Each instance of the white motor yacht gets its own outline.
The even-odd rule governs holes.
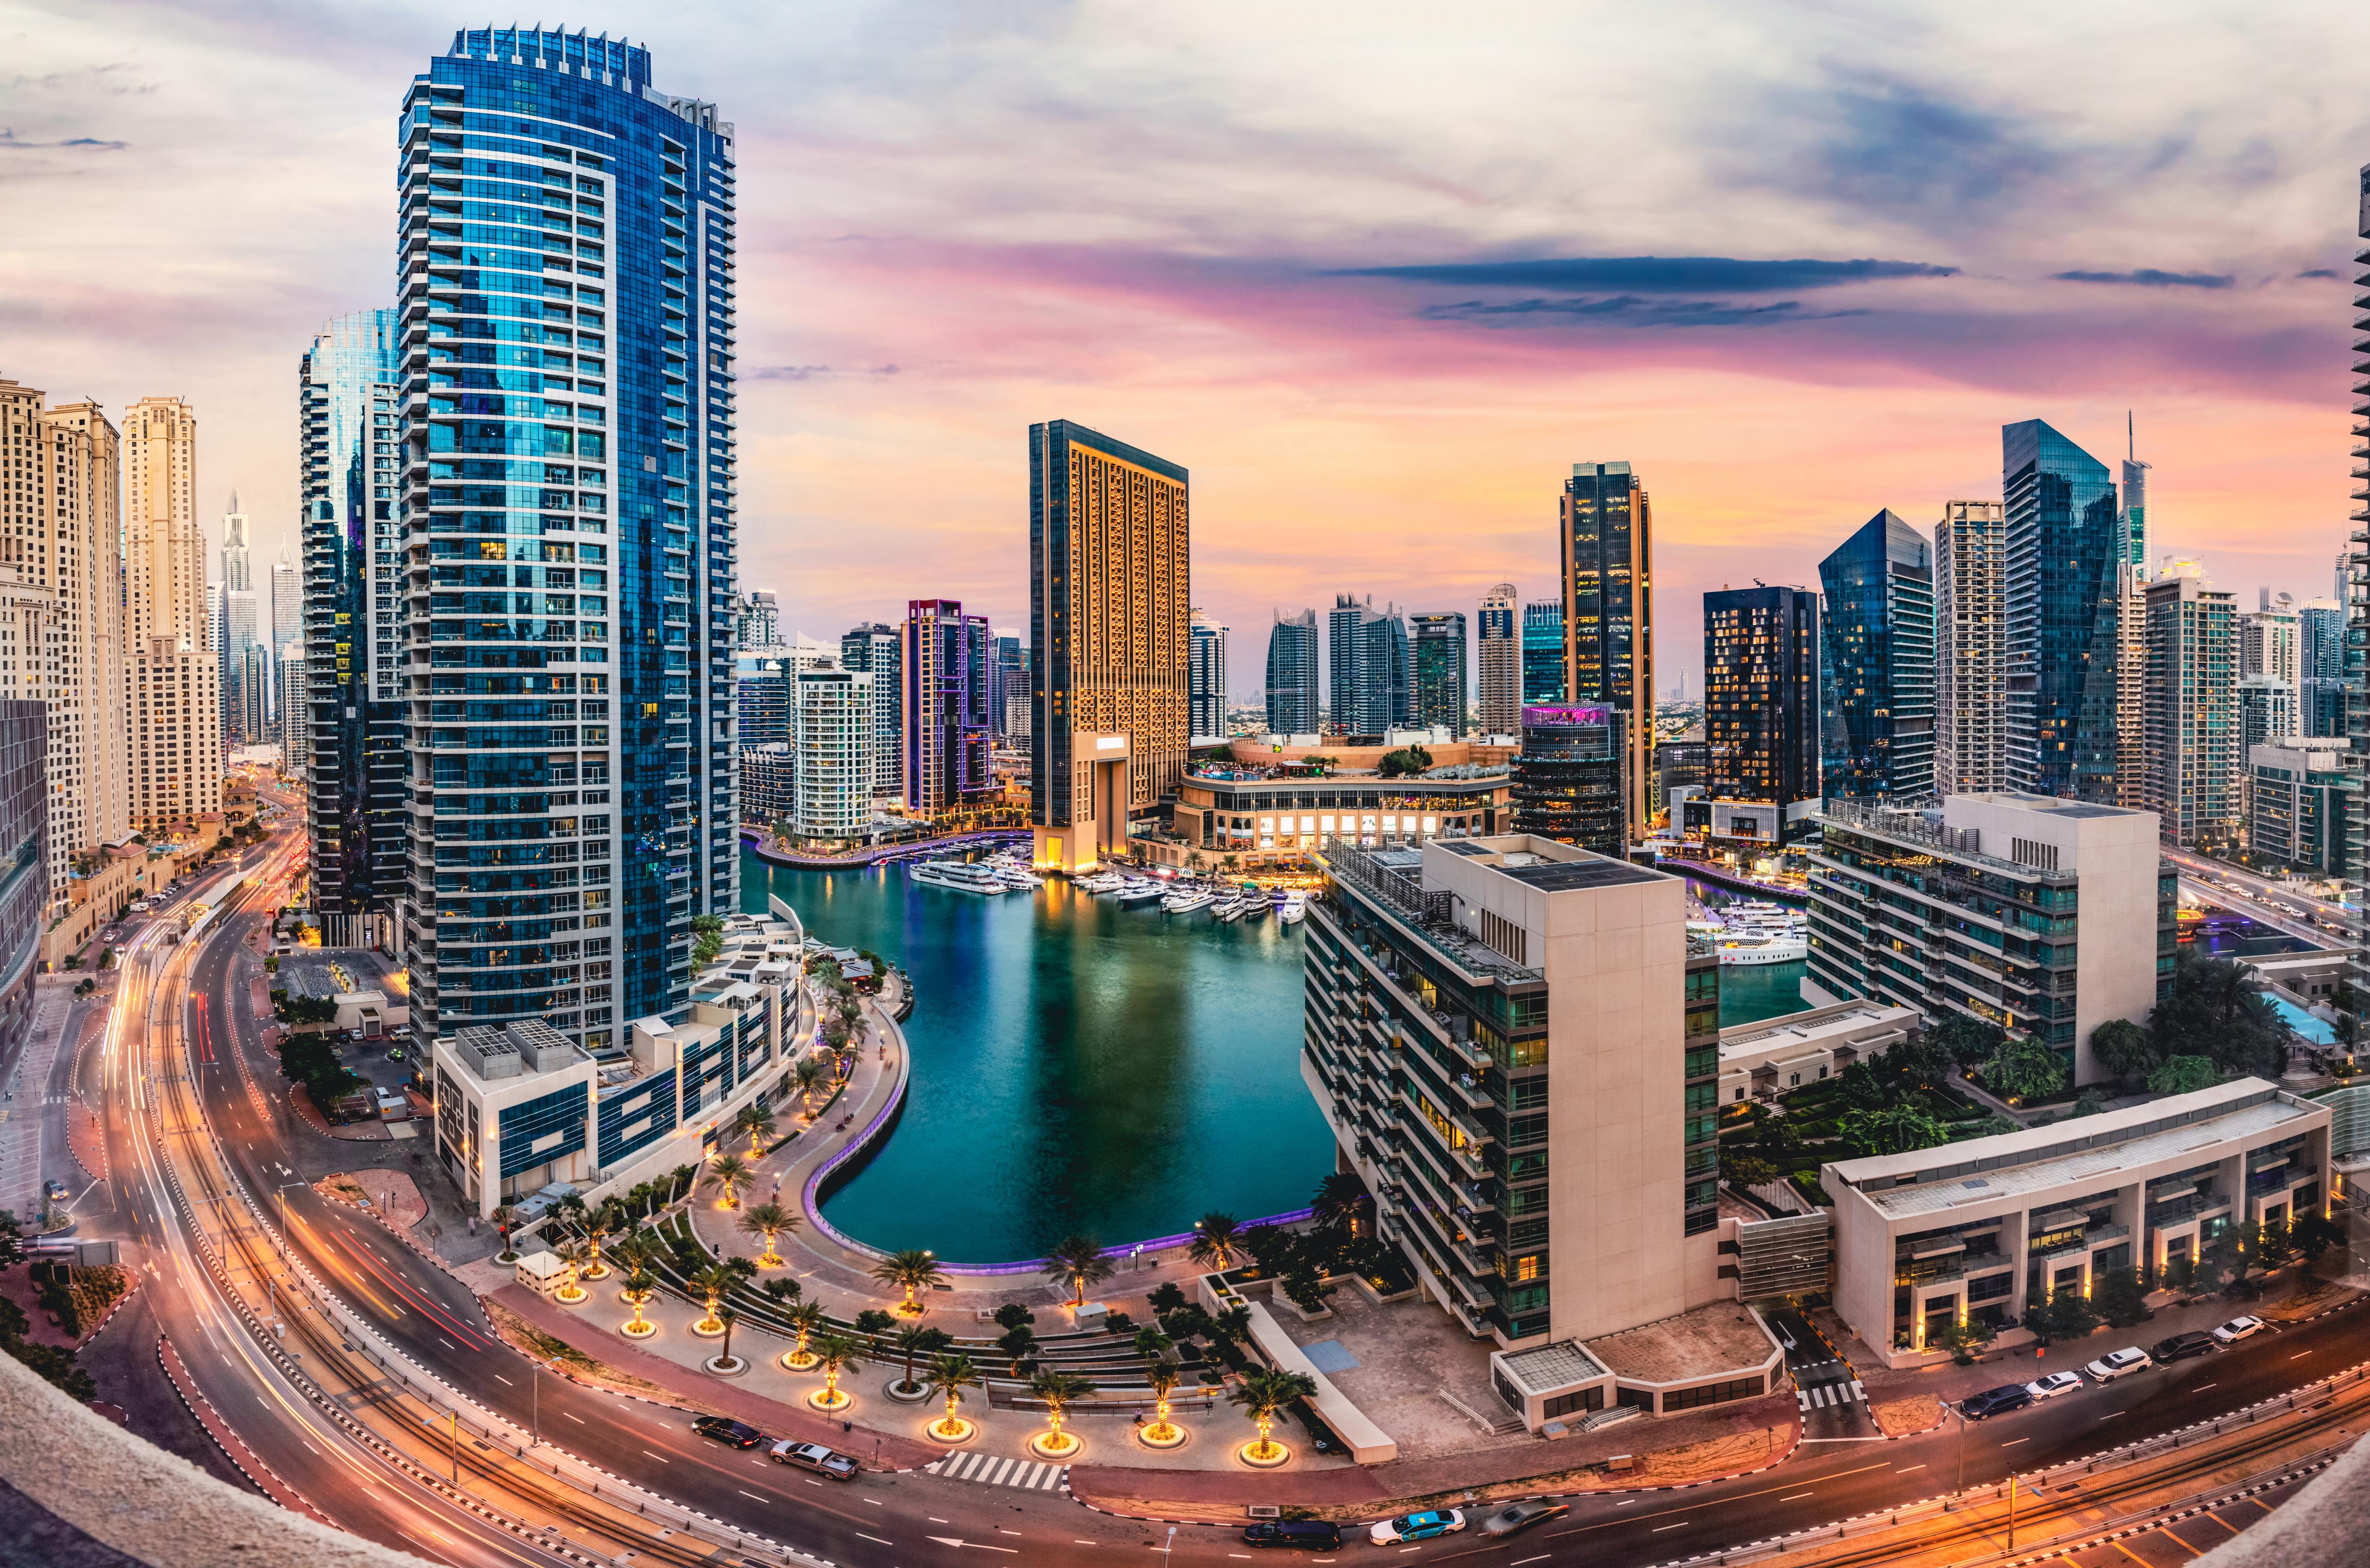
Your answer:
[[[1163,910],[1174,914],[1188,913],[1211,906],[1217,902],[1217,894],[1209,888],[1194,884],[1183,884],[1172,889],[1162,901]]]
[[[992,870],[983,865],[957,860],[932,860],[917,865],[909,872],[912,881],[917,883],[983,894],[1001,894],[1014,890]]]
[[[1303,892],[1294,891],[1285,894],[1276,909],[1276,918],[1283,924],[1296,924],[1305,918],[1306,910],[1306,896]]]
[[[1114,896],[1117,902],[1124,905],[1133,905],[1159,900],[1165,897],[1167,891],[1163,883],[1154,879],[1138,878],[1130,880]]]

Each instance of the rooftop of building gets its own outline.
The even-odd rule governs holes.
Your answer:
[[[1914,1008],[1857,1000],[1753,1021],[1720,1030],[1719,1044],[1721,1055],[1761,1054],[1796,1044],[1823,1044],[1881,1026],[1904,1029],[1916,1025],[1923,1016]]]
[[[2215,1088],[2054,1124],[1908,1153],[1835,1162],[1826,1173],[1858,1193],[1890,1220],[1933,1214],[1960,1205],[2039,1193],[2065,1185],[2093,1184],[2124,1170],[2265,1133],[2301,1131],[2329,1111],[2287,1094],[2261,1078],[2241,1078]]]
[[[1782,1350],[1743,1305],[1731,1301],[1711,1303],[1679,1315],[1586,1341],[1586,1350],[1620,1379],[1662,1385],[1693,1381],[1764,1367]]]
[[[1322,774],[1310,774],[1290,767],[1261,767],[1238,762],[1197,765],[1185,775],[1190,781],[1217,784],[1260,784],[1279,781],[1314,785],[1342,783],[1388,783],[1511,781],[1511,772],[1508,764],[1486,762],[1441,765],[1421,772],[1386,776],[1376,768],[1346,767],[1329,768]]]
[[[526,1018],[502,1026],[475,1025],[459,1029],[449,1040],[440,1037],[436,1043],[437,1054],[457,1062],[482,1082],[537,1077],[592,1059],[576,1043],[539,1018]]]
[[[1543,1346],[1501,1355],[1498,1365],[1525,1395],[1543,1396],[1601,1378],[1608,1369],[1576,1341],[1562,1341]]]

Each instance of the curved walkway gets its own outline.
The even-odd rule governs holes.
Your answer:
[[[803,855],[766,844],[761,836],[742,831],[742,847],[766,862],[793,869],[819,870],[855,870],[907,856],[962,851],[1030,837],[1029,829],[990,829],[941,838],[906,840],[875,846],[846,855]]]

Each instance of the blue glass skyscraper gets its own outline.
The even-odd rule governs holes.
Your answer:
[[[2122,602],[2117,570],[2132,547],[2106,466],[2044,422],[2038,420],[2003,426],[2003,494],[2006,521],[2006,649],[2009,781],[2019,790],[2116,803]]]
[[[622,1024],[687,1005],[696,917],[737,907],[732,723],[734,691],[734,156],[731,130],[712,106],[657,92],[647,50],[579,32],[511,28],[466,30],[410,85],[398,130],[408,573],[401,666],[411,756],[413,997],[416,1017],[431,1033],[536,1016],[594,1051],[623,1044]]]
[[[1865,799],[1923,796],[1933,792],[1935,616],[1931,544],[1917,530],[1888,509],[1879,513],[1822,561],[1820,574],[1824,601],[1821,620],[1822,694],[1828,719],[1822,778],[1825,797]]]
[[[1277,610],[1266,659],[1265,698],[1268,731],[1277,734],[1316,734],[1319,728],[1319,651],[1316,615],[1312,608],[1288,618]]]
[[[1560,705],[1567,700],[1563,640],[1563,605],[1559,602],[1528,603],[1523,606],[1522,642],[1522,701],[1525,707]]]
[[[397,658],[401,463],[402,355],[397,311],[380,308],[330,319],[300,361],[298,378],[305,692],[282,694],[282,701],[305,704],[308,755],[289,759],[308,776],[309,848],[316,909],[328,945],[357,945],[397,935],[409,889],[404,718]]]

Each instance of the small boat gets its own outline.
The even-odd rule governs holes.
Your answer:
[[[1112,891],[1121,885],[1122,879],[1107,872],[1097,872],[1079,879],[1075,883],[1078,890],[1092,894],[1099,894]]]
[[[909,874],[913,882],[970,893],[999,895],[1014,890],[986,866],[958,860],[931,860],[915,867]]]
[[[1801,936],[1769,935],[1750,935],[1724,939],[1717,944],[1718,962],[1722,965],[1762,966],[1802,961],[1807,958],[1807,939]]]
[[[1245,891],[1242,896],[1244,905],[1243,917],[1255,922],[1267,917],[1272,910],[1273,906],[1264,890],[1253,888]]]
[[[1161,900],[1166,896],[1166,889],[1159,882],[1149,879],[1133,879],[1114,895],[1117,902],[1123,905],[1133,905]]]
[[[1025,865],[1009,859],[998,859],[987,863],[989,870],[1007,886],[1016,890],[1032,890],[1044,884],[1042,879],[1037,876]]]
[[[1213,905],[1217,902],[1217,894],[1205,887],[1189,884],[1177,887],[1163,899],[1162,905],[1165,911],[1174,914],[1188,913]]]
[[[1221,898],[1211,912],[1220,920],[1230,923],[1240,918],[1248,912],[1248,902],[1238,893]]]
[[[1306,910],[1306,895],[1303,893],[1295,891],[1285,894],[1276,911],[1276,917],[1280,923],[1289,925],[1297,923],[1305,918]]]

